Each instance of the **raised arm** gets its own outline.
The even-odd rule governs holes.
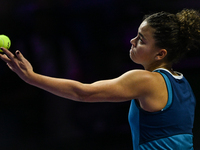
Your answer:
[[[16,73],[20,78],[29,84],[45,90],[49,92],[58,96],[70,99],[77,101],[90,102],[115,102],[126,101],[130,100],[134,98],[139,98],[147,93],[148,90],[146,85],[148,84],[149,78],[147,71],[141,70],[130,71],[115,79],[98,81],[91,84],[84,84],[80,82],[72,80],[56,78],[46,76],[35,73],[31,65],[23,56],[18,50],[15,55],[6,49],[2,48],[5,54],[4,55],[0,54],[0,58],[6,62],[10,69]]]

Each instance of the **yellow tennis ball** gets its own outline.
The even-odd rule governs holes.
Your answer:
[[[8,36],[4,35],[0,35],[0,47],[5,47],[3,48],[9,49],[11,45],[11,42]],[[1,50],[0,48],[0,52],[4,52]]]

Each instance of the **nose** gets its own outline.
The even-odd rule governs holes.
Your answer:
[[[135,48],[136,46],[136,37],[132,39],[131,38],[130,42]]]

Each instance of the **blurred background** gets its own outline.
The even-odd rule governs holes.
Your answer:
[[[28,0],[0,0],[0,33],[9,36],[12,42],[10,50],[14,52],[19,49],[28,60],[32,63],[35,72],[55,77],[74,79],[86,83],[90,83],[98,80],[114,78],[129,70],[134,69],[141,68],[141,66],[135,64],[129,59],[130,39],[136,36],[138,28],[145,14],[153,13],[159,11],[166,11],[175,13],[185,8],[200,9],[200,0],[110,0]],[[4,62],[0,61],[0,91],[1,95],[0,100],[0,150],[95,150],[132,150],[131,135],[128,120],[128,114],[130,102],[116,103],[86,103],[76,102],[57,97],[49,93],[31,86],[22,81],[18,76],[8,69]],[[195,149],[200,149],[200,130],[198,126],[200,122],[199,102],[200,96],[200,74],[199,70],[200,66],[200,51],[192,51],[179,63],[174,66],[174,70],[182,72],[189,81],[193,89],[197,99],[197,103],[194,130],[194,145]]]

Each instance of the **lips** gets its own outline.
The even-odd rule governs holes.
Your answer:
[[[134,53],[133,45],[130,50],[131,53]]]

